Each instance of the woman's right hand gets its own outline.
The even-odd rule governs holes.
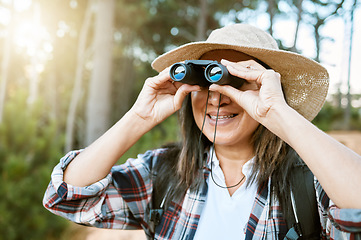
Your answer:
[[[132,111],[141,118],[147,121],[151,121],[155,125],[161,122],[174,113],[180,109],[183,101],[188,94],[193,91],[199,91],[200,87],[197,85],[190,85],[172,81],[169,75],[169,69],[168,67],[156,76],[148,78],[145,82],[141,91],[135,103],[130,111]]]
[[[65,171],[64,176],[64,181],[75,186],[87,186],[105,177],[110,171],[112,167],[125,152],[132,146],[147,132],[156,125],[178,110],[179,110],[186,95],[192,91],[196,91],[200,90],[200,86],[193,86],[177,82],[173,83],[168,73],[169,69],[166,69],[158,75],[147,79],[136,102],[130,110],[112,127],[92,144],[88,147],[71,162]]]

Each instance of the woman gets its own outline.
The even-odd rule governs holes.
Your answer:
[[[293,151],[297,152],[315,176],[315,188],[320,215],[315,221],[321,225],[320,237],[335,239],[343,238],[352,239],[361,236],[361,157],[325,134],[310,123],[322,107],[327,93],[328,83],[328,72],[317,63],[294,53],[278,50],[277,44],[270,35],[252,26],[241,24],[235,24],[213,31],[207,41],[186,44],[157,58],[152,65],[160,74],[147,79],[135,104],[110,130],[83,151],[74,151],[65,156],[54,170],[51,181],[44,198],[44,206],[53,212],[79,223],[106,228],[132,229],[143,228],[150,238],[167,239],[283,239],[287,233],[286,214],[292,210],[293,200],[290,181],[294,166],[298,164],[298,158],[290,157]],[[172,81],[169,75],[169,66],[174,63],[190,59],[218,60],[227,68],[230,74],[245,79],[245,83],[238,89],[231,86],[214,84],[207,88]],[[140,137],[179,109],[183,140],[179,145],[149,151],[135,159],[129,159],[124,165],[112,166]],[[164,211],[158,224],[154,225],[149,212],[160,205]]]

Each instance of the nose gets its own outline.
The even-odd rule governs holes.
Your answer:
[[[224,95],[222,95],[218,92],[209,91],[209,97],[208,104],[210,104],[214,106],[216,106],[220,105],[220,106],[228,104],[231,102],[231,99],[228,97]]]

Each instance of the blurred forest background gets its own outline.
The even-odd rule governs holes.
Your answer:
[[[308,28],[311,34],[307,42],[312,41],[313,55],[309,56],[322,63],[322,49],[325,44],[334,41],[322,31],[326,23],[336,18],[342,19],[345,28],[339,33],[349,40],[342,46],[349,61],[354,27],[354,13],[359,7],[357,0],[181,0],[0,0],[0,197],[0,239],[66,239],[70,231],[68,222],[46,211],[42,205],[42,197],[50,178],[51,170],[66,151],[85,147],[109,128],[131,107],[145,79],[156,74],[149,65],[155,57],[181,44],[191,41],[204,40],[212,29],[234,22],[252,23],[273,34],[275,26],[286,20],[294,23],[286,30],[293,40],[291,44],[286,44],[283,39],[277,39],[281,48],[302,53],[299,46],[306,39],[298,33],[301,28]],[[337,79],[332,81],[340,82],[340,86],[328,96],[328,100],[314,123],[325,131],[338,130],[361,130],[361,92],[353,92],[347,77],[346,81]],[[120,161],[170,141],[177,141],[178,132],[176,116],[172,116],[143,137]],[[350,73],[350,63],[346,60],[343,72]]]

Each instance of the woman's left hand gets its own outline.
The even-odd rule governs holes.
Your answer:
[[[275,108],[287,106],[283,93],[281,85],[281,78],[280,74],[272,70],[265,68],[254,60],[243,61],[236,63],[225,60],[222,60],[221,63],[226,66],[230,74],[245,79],[246,81],[240,90],[227,85],[220,85],[214,84],[210,86],[210,90],[218,92],[229,97],[244,109],[245,109],[250,116],[263,125],[266,121],[268,116]],[[253,86],[248,88],[247,85]]]
[[[318,180],[330,199],[340,208],[354,208],[361,209],[361,174],[361,156],[352,151],[323,132],[286,104],[281,85],[281,75],[272,70],[268,70],[264,68],[259,64],[252,60],[235,63],[222,60],[221,64],[225,65],[231,74],[246,79],[247,82],[239,90],[227,85],[222,86],[214,84],[210,86],[210,90],[218,92],[229,97],[233,101],[240,105],[248,114],[282,139],[295,150],[307,165]]]

